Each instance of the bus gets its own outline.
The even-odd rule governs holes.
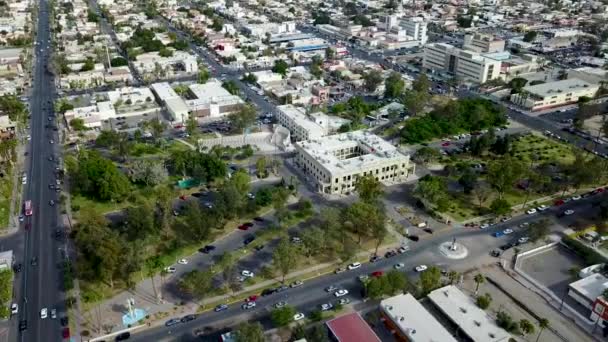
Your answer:
[[[33,212],[32,204],[31,200],[26,200],[24,204],[24,212],[26,216],[31,216]]]

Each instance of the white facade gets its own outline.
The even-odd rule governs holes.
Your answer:
[[[405,29],[405,35],[414,39],[412,40],[418,41],[421,46],[426,44],[428,40],[427,31],[427,23],[422,18],[417,17],[405,19],[401,21],[401,27]]]
[[[381,138],[366,131],[354,131],[356,132],[343,133],[306,141],[302,141],[295,144],[297,153],[296,163],[308,177],[317,191],[329,194],[348,194],[355,190],[354,185],[359,176],[373,175],[379,181],[385,184],[404,182],[414,171],[414,165],[410,163],[410,158],[400,152],[392,145]]]
[[[94,128],[101,128],[103,121],[112,118],[116,117],[116,112],[113,105],[111,101],[103,101],[91,106],[75,108],[71,110],[66,111],[64,115],[68,123],[73,119],[83,119],[85,127]]]
[[[491,35],[475,33],[476,34],[465,36],[464,43],[463,47],[469,49],[482,53],[491,53],[500,52],[504,51],[505,45],[505,41],[501,39],[498,39]]]
[[[584,96],[593,98],[599,89],[599,85],[592,84],[576,78],[569,79],[524,87],[522,92],[511,95],[510,100],[516,104],[532,111],[555,107],[578,102],[579,98]]]
[[[603,291],[608,288],[608,278],[599,273],[596,273],[584,278],[569,284],[568,295],[579,303],[585,307],[590,309],[597,298],[602,295]]]
[[[466,295],[455,286],[451,285],[432,291],[428,295],[429,300],[458,327],[471,341],[478,342],[503,342],[508,341],[511,335],[501,328],[497,326],[494,319],[476,305],[472,298]]]
[[[500,77],[501,65],[501,61],[485,57],[481,54],[471,51],[466,51],[448,44],[438,43],[426,45],[424,51],[423,67],[427,69],[442,71],[450,73],[459,78],[479,83],[484,83],[489,80]]]
[[[316,139],[332,133],[336,132],[339,127],[350,122],[350,120],[327,115],[320,112],[307,115],[303,108],[290,105],[282,105],[277,107],[276,118],[279,124],[286,128],[290,131],[290,135],[293,141],[298,141]]]

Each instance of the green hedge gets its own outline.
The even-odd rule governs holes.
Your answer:
[[[10,316],[10,312],[8,309],[9,302],[12,298],[12,272],[6,269],[1,271],[0,272],[0,318],[7,318]]]
[[[600,254],[593,249],[585,245],[579,241],[570,237],[565,237],[561,239],[565,245],[571,249],[577,254],[582,257],[587,265],[588,266],[603,263],[607,263],[608,261],[605,257]]]

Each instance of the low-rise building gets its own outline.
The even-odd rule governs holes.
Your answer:
[[[595,273],[584,278],[569,284],[568,289],[568,295],[586,308],[590,309],[598,297],[601,296],[604,290],[608,289],[608,278],[600,273]]]
[[[278,123],[286,128],[290,131],[290,135],[293,141],[298,141],[316,139],[336,132],[341,126],[350,122],[350,120],[327,115],[320,112],[307,115],[303,108],[290,105],[277,106],[276,118]]]
[[[510,100],[514,103],[527,109],[533,111],[557,107],[578,102],[579,98],[583,96],[593,98],[599,89],[599,85],[595,85],[576,78],[569,79],[529,86],[525,86],[521,92],[511,95]]]
[[[469,49],[474,50],[481,53],[491,53],[500,52],[504,51],[505,45],[505,41],[501,39],[496,38],[492,35],[477,33],[465,36],[464,41],[463,47]]]
[[[455,286],[449,285],[433,291],[428,294],[429,299],[452,323],[458,327],[460,336],[466,336],[468,341],[477,342],[506,342],[511,338],[510,334],[496,325],[495,320],[484,311],[477,306],[471,297],[465,294]]]
[[[239,96],[231,94],[225,89],[222,86],[221,82],[215,80],[211,80],[204,84],[193,84],[189,86],[189,91],[197,98],[184,101],[189,108],[190,113],[192,113],[197,117],[201,118],[214,119],[227,115],[240,109],[244,103],[244,102]]]
[[[330,320],[326,322],[330,337],[335,341],[344,342],[381,342],[380,338],[375,333],[363,318],[356,311]]]
[[[85,126],[91,128],[101,129],[103,121],[116,117],[116,112],[113,103],[109,101],[100,101],[93,105],[75,108],[71,110],[66,111],[64,115],[67,122],[70,123],[74,119],[82,119]]]
[[[457,340],[409,293],[395,296],[382,300],[380,306],[381,319],[392,333],[397,341],[422,342],[430,342],[434,341],[449,342],[456,342]]]
[[[414,171],[414,166],[410,161],[409,156],[401,153],[392,145],[381,138],[366,131],[354,131],[295,143],[297,153],[296,163],[308,177],[317,191],[328,194],[348,194],[354,190],[354,184],[359,176],[373,175],[378,181],[387,184],[396,183],[405,181]]]

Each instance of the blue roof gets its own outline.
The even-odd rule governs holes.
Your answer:
[[[287,50],[294,51],[310,51],[326,49],[330,46],[326,44],[318,44],[316,45],[308,45],[293,47],[287,47]]]

